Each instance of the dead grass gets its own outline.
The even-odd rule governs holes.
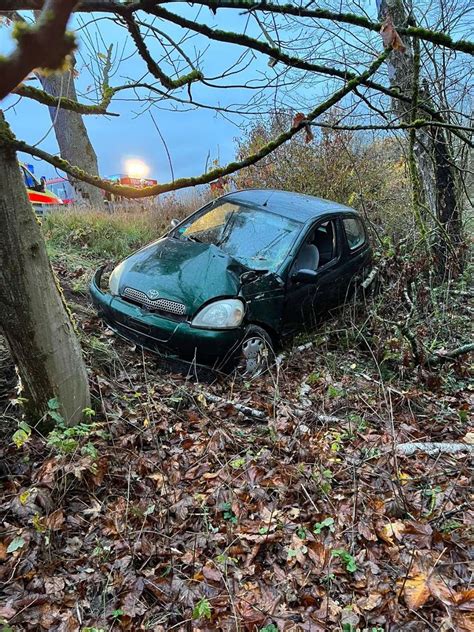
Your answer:
[[[68,255],[97,259],[122,259],[138,248],[158,238],[166,232],[173,218],[182,219],[205,203],[207,198],[203,195],[196,194],[181,199],[171,196],[167,196],[157,201],[135,202],[123,203],[107,209],[72,207],[50,213],[41,221],[51,254],[55,259],[59,253],[67,251]]]

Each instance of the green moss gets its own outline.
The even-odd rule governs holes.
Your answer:
[[[474,43],[466,40],[460,40],[454,41],[451,36],[445,34],[437,31],[433,31],[419,27],[411,26],[405,29],[399,29],[399,32],[405,34],[421,39],[426,40],[439,45],[456,50],[462,51],[472,55],[474,54]]]
[[[8,148],[14,153],[14,149],[13,144],[17,141],[9,125],[0,112],[0,147]]]
[[[25,37],[31,36],[34,32],[34,28],[25,22],[20,21],[16,21],[13,26],[12,31],[12,38],[18,42],[19,44],[23,41]]]
[[[175,80],[170,80],[170,86],[174,88],[178,88],[196,81],[203,79],[203,73],[197,70],[194,70],[189,73]]]
[[[109,105],[115,92],[114,88],[108,88],[100,105],[90,105],[82,104],[78,102],[64,97],[58,98],[51,95],[44,91],[34,87],[22,84],[14,91],[18,95],[35,100],[38,102],[51,107],[56,107],[60,104],[62,108],[82,114],[86,115],[95,114],[106,114],[108,105]]]

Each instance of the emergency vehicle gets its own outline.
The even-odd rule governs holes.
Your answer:
[[[63,200],[53,192],[47,189],[45,179],[38,180],[33,173],[32,166],[20,163],[20,168],[27,191],[28,197],[33,207],[38,215],[43,215],[47,210],[59,205],[63,205]]]
[[[62,199],[63,203],[67,205],[80,201],[76,197],[76,193],[67,178],[59,177],[46,180],[46,184],[51,191]],[[157,184],[157,180],[153,179],[133,178],[123,174],[112,175],[104,178],[104,179],[115,184],[120,184],[140,188],[148,186],[153,186]],[[121,200],[120,196],[104,192],[104,199],[109,202]]]

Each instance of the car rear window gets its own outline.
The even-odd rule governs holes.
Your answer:
[[[350,250],[355,250],[364,243],[366,239],[364,227],[361,221],[357,218],[344,218],[343,221],[348,243]]]

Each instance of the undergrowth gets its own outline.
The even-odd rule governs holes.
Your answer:
[[[66,253],[73,257],[81,256],[86,258],[121,259],[129,255],[135,250],[160,237],[167,231],[173,218],[182,219],[194,209],[187,204],[174,204],[142,209],[133,207],[129,210],[122,209],[109,213],[99,210],[68,209],[47,214],[42,221],[43,229],[51,254]]]
[[[43,220],[43,226],[46,238],[49,244],[58,250],[70,250],[85,254],[89,257],[107,257],[120,259],[128,255],[132,251],[157,238],[164,232],[165,223],[150,213],[129,215],[122,213],[107,215],[102,212],[90,211],[77,212],[65,211],[48,214]]]
[[[0,448],[3,482],[0,580],[5,592],[1,616],[26,630],[74,629],[93,630],[248,630],[266,632],[281,630],[378,630],[471,630],[472,593],[469,589],[470,475],[467,454],[398,454],[397,444],[416,441],[468,442],[472,401],[469,358],[466,354],[445,362],[443,353],[470,341],[470,270],[458,281],[436,284],[423,257],[393,246],[379,258],[378,291],[371,296],[361,292],[304,336],[306,347],[289,346],[269,374],[244,382],[235,376],[218,376],[210,383],[200,383],[193,372],[169,372],[160,360],[110,335],[89,308],[85,292],[81,310],[76,312],[90,372],[93,401],[88,423],[69,430],[60,418],[48,437],[26,432],[19,447],[8,438]],[[46,235],[66,254],[54,266],[67,297],[84,274],[81,266],[103,256],[95,241],[92,253],[78,241],[70,241],[55,218]],[[243,404],[260,412],[264,419],[244,416],[234,405]]]

